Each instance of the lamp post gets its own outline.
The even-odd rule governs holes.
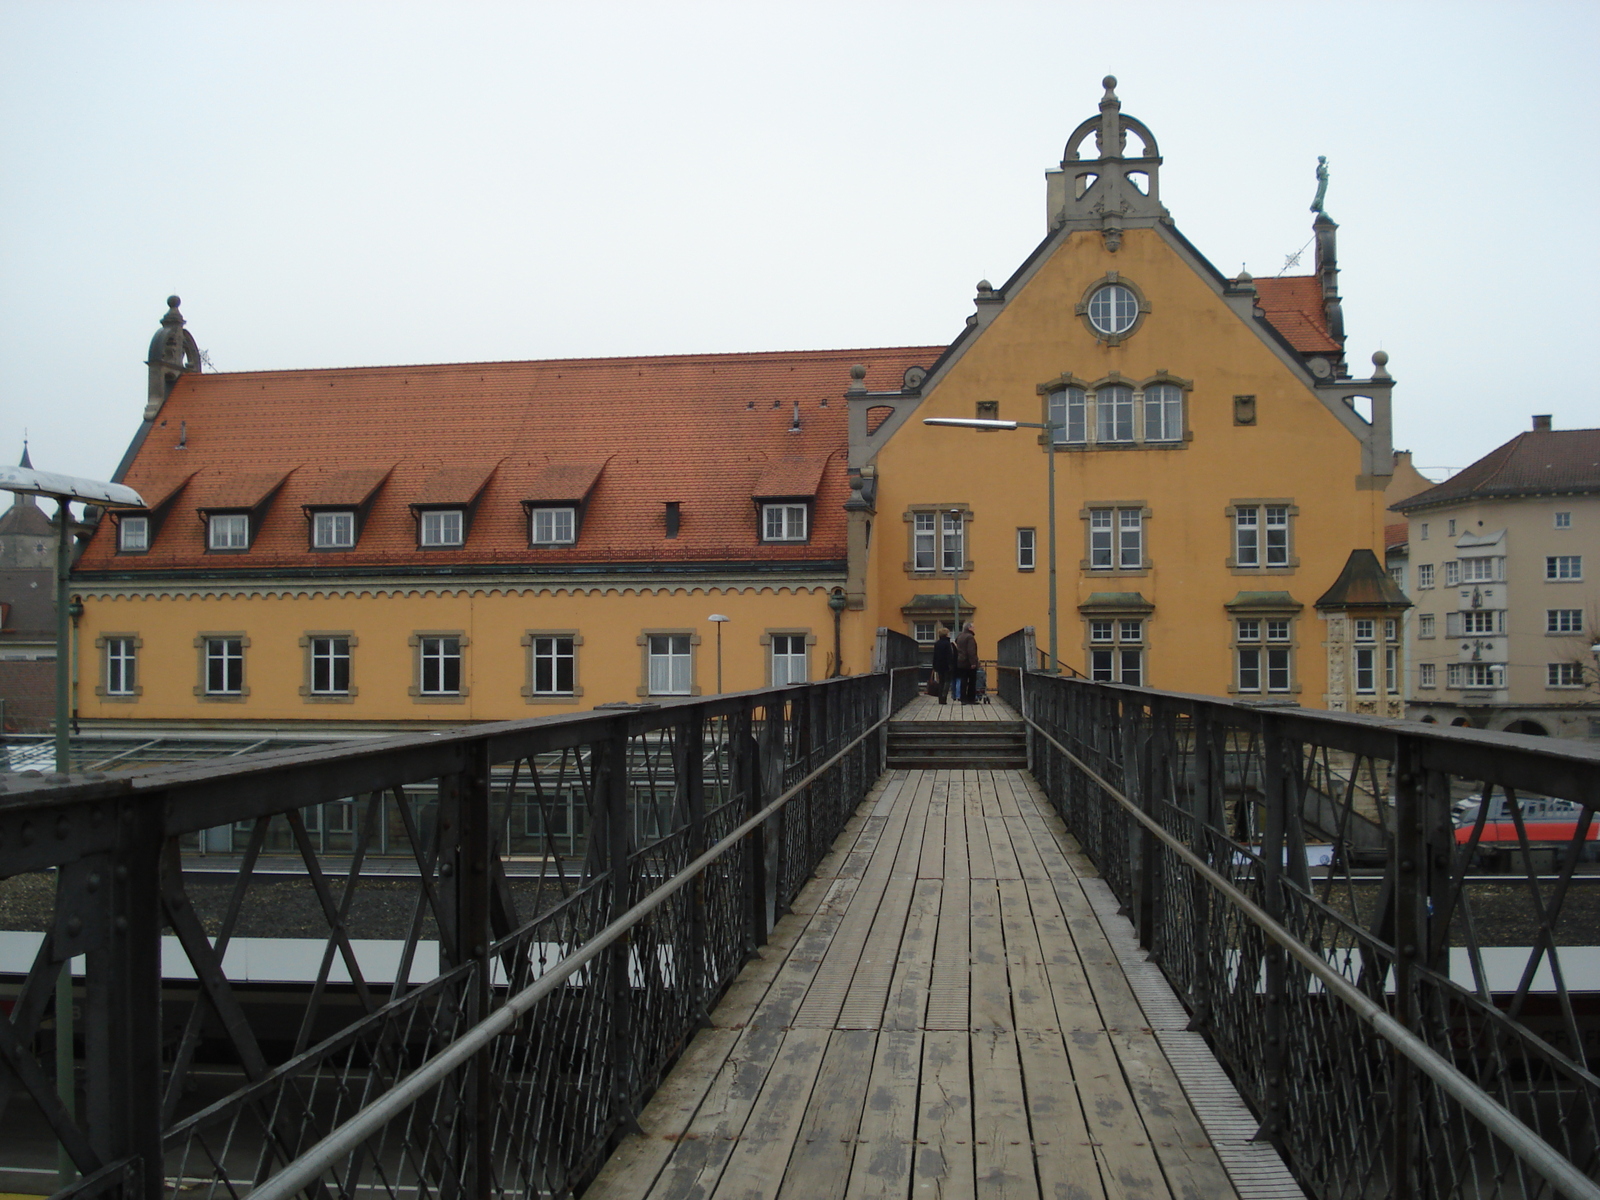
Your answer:
[[[959,535],[954,539],[954,552],[951,569],[952,579],[952,602],[953,608],[952,639],[961,633],[959,582],[961,565],[964,557],[964,529],[962,523],[962,513],[960,509],[951,509],[946,519],[953,524]]]
[[[722,625],[732,619],[726,615],[714,613],[709,616],[708,620],[716,625],[717,635],[717,694],[721,694],[723,689],[722,682]]]
[[[64,775],[70,772],[71,663],[69,625],[75,615],[69,602],[71,558],[71,502],[75,500],[124,507],[146,507],[137,491],[122,485],[39,471],[24,467],[0,467],[0,490],[49,497],[57,502],[56,635],[55,768]],[[57,1091],[69,1118],[75,1113],[75,1065],[71,960],[63,963],[55,994]],[[74,1165],[64,1146],[58,1148],[58,1176],[61,1187],[69,1186],[75,1175]]]
[[[841,641],[841,616],[848,604],[848,599],[842,588],[834,588],[829,594],[827,602],[833,616],[834,630],[834,660],[830,678],[837,678],[842,674],[841,660],[842,656]]]
[[[924,425],[964,428],[991,431],[1025,428],[1045,430],[1048,471],[1048,530],[1049,552],[1048,615],[1049,658],[1048,673],[1058,673],[1060,669],[1058,634],[1057,581],[1057,532],[1055,490],[1055,432],[1065,426],[1057,422],[1037,423],[1005,420],[968,418],[924,418]]]

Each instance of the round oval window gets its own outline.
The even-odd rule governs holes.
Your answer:
[[[1129,288],[1119,284],[1109,284],[1096,290],[1089,301],[1088,314],[1090,322],[1095,329],[1103,334],[1114,335],[1125,333],[1132,327],[1138,316],[1137,300]]]

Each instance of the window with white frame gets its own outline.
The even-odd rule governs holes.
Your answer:
[[[1143,508],[1090,508],[1087,515],[1089,544],[1088,565],[1090,570],[1139,570],[1144,568]]]
[[[1572,609],[1564,608],[1546,610],[1546,625],[1547,633],[1556,634],[1578,634],[1584,632],[1583,609]]]
[[[565,545],[575,543],[576,509],[572,507],[532,508],[530,520],[530,540],[535,545]]]
[[[1429,522],[1421,522],[1419,525],[1419,540],[1429,540]]]
[[[226,513],[224,514],[211,514],[208,518],[208,548],[212,550],[240,550],[247,549],[249,544],[249,514],[239,513]]]
[[[1092,617],[1087,620],[1089,648],[1088,653],[1091,679],[1097,682],[1113,682],[1142,687],[1144,679],[1144,620],[1136,617]]]
[[[464,694],[462,688],[462,640],[459,636],[437,635],[423,635],[418,638],[418,694],[424,696],[452,696]]]
[[[1460,559],[1460,583],[1479,582],[1494,582],[1504,578],[1503,568],[1504,559],[1500,557],[1477,557]]]
[[[1286,505],[1246,505],[1234,506],[1234,567],[1244,569],[1281,569],[1291,566],[1290,545],[1290,507]]]
[[[1241,693],[1287,693],[1293,691],[1292,620],[1286,617],[1239,617],[1235,619],[1236,659],[1236,690]]]
[[[1420,590],[1434,588],[1435,567],[1431,564],[1419,564],[1417,568],[1417,585]]]
[[[1447,632],[1448,637],[1477,636],[1502,634],[1506,632],[1506,610],[1476,609],[1446,614]]]
[[[204,640],[204,661],[205,693],[212,696],[238,696],[243,694],[244,650],[243,638],[234,637],[209,637]]]
[[[122,552],[135,553],[144,552],[149,549],[149,518],[145,516],[123,516],[118,523],[118,549]]]
[[[914,640],[920,644],[931,645],[937,640],[937,621],[923,621],[919,620],[912,623],[912,635]]]
[[[1354,637],[1357,642],[1370,642],[1375,640],[1375,620],[1368,618],[1358,618],[1353,622],[1354,630]]]
[[[1397,564],[1389,569],[1389,574],[1392,580],[1403,593],[1406,589],[1406,569],[1404,565]]]
[[[1036,530],[1032,528],[1018,528],[1016,532],[1017,566],[1019,570],[1034,570],[1036,566]]]
[[[1504,686],[1504,664],[1494,663],[1470,662],[1466,663],[1452,663],[1447,665],[1447,686],[1456,689],[1487,688],[1500,688]]]
[[[807,506],[803,503],[770,503],[762,505],[762,536],[764,541],[772,542],[785,541],[805,541],[807,537]]]
[[[1420,614],[1418,618],[1418,638],[1432,638],[1436,637],[1435,628],[1436,619],[1434,614]]]
[[[1431,689],[1436,688],[1436,665],[1432,663],[1423,663],[1418,666],[1418,684],[1419,688]]]
[[[942,572],[948,574],[964,568],[963,554],[964,513],[957,512],[918,511],[912,514],[912,567],[915,572]]]
[[[1572,527],[1572,515],[1570,511],[1558,511],[1554,513],[1554,528],[1559,529],[1567,529]]]
[[[1457,586],[1460,582],[1460,564],[1456,561],[1448,561],[1443,564],[1444,570],[1444,586]]]
[[[112,696],[131,696],[137,694],[137,639],[130,636],[109,636],[104,639],[105,667],[105,694]]]
[[[425,547],[450,547],[463,545],[464,531],[464,512],[459,509],[424,510],[420,515],[419,530],[420,544]]]
[[[530,638],[530,692],[536,696],[570,696],[576,692],[576,642],[574,636],[533,634]]]
[[[650,695],[692,695],[693,666],[691,634],[653,634],[648,636],[648,689]]]
[[[1457,532],[1457,523],[1455,519],[1449,519],[1447,522],[1447,536],[1455,536]]]
[[[1375,619],[1360,618],[1353,621],[1356,645],[1353,652],[1354,668],[1353,673],[1356,694],[1372,694],[1376,692],[1376,647],[1370,644],[1375,640]]]
[[[1181,443],[1184,439],[1184,388],[1176,383],[1161,381],[1149,383],[1139,389],[1124,383],[1106,383],[1091,389],[1075,385],[1057,388],[1048,394],[1048,420],[1058,427],[1053,435],[1057,445],[1115,445]]]
[[[1584,686],[1583,664],[1576,662],[1553,662],[1547,664],[1547,688],[1580,688]]]
[[[780,634],[771,634],[770,650],[771,658],[771,680],[773,686],[807,682],[808,675],[807,635],[802,633]]]
[[[1551,581],[1561,581],[1578,580],[1582,579],[1581,555],[1555,555],[1546,557],[1545,579]]]
[[[355,512],[350,510],[317,512],[313,514],[313,548],[318,549],[347,549],[355,546]]]
[[[1088,300],[1087,315],[1092,326],[1097,332],[1108,335],[1117,335],[1125,333],[1131,329],[1137,320],[1139,312],[1138,300],[1133,291],[1125,285],[1118,283],[1110,283],[1096,289]]]
[[[314,696],[345,696],[351,693],[351,638],[340,636],[313,636],[309,638],[310,670],[310,693]]]
[[[1385,691],[1392,696],[1398,692],[1398,649],[1393,646],[1385,646],[1384,653]]]

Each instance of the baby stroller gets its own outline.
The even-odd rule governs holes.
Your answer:
[[[990,703],[990,698],[987,689],[987,668],[980,665],[975,674],[974,695],[971,702],[978,703]]]

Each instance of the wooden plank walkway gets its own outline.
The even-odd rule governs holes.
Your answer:
[[[1066,1200],[1300,1196],[1275,1155],[1250,1139],[1254,1125],[1153,967],[1143,961],[1109,895],[1025,771],[898,770],[880,779],[758,958],[750,963],[640,1118],[643,1132],[625,1140],[584,1195],[609,1200],[883,1197],[1021,1197]],[[902,719],[1015,720],[1005,705],[943,706],[920,697]],[[1185,1095],[1185,1083],[1210,1113],[1204,1125]],[[1190,1063],[1184,1082],[1171,1064]]]

